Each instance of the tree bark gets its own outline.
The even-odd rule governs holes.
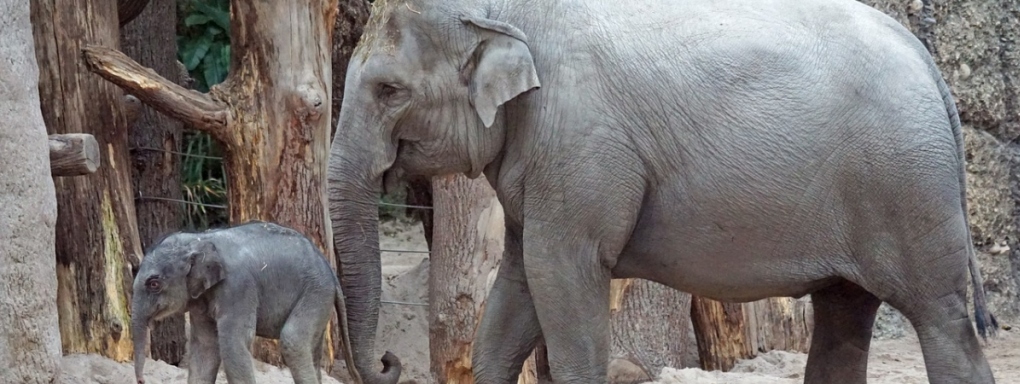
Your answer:
[[[332,48],[331,53],[333,74],[332,81],[332,89],[333,93],[331,109],[330,134],[330,142],[333,139],[338,121],[337,121],[342,104],[344,92],[347,68],[355,47],[361,36],[369,15],[369,3],[365,0],[338,0],[337,5],[337,13],[332,32]]]
[[[813,321],[810,301],[807,297],[799,299],[777,297],[746,303],[747,313],[748,337],[751,347],[755,354],[775,350],[807,353],[810,346],[810,338],[813,327]]]
[[[5,61],[0,67],[0,114],[5,118],[0,126],[0,238],[0,350],[1,383],[49,384],[58,376],[58,365],[61,354],[57,311],[54,305],[57,298],[54,237],[57,212],[54,184],[49,168],[46,128],[40,110],[38,87],[39,71],[35,55],[29,3],[19,0],[0,0],[0,52]]]
[[[182,229],[182,208],[177,202],[143,198],[155,197],[182,200],[180,165],[180,158],[172,152],[181,152],[182,124],[178,121],[161,114],[131,97],[127,121],[132,160],[132,175],[133,187],[137,195],[143,197],[136,202],[136,213],[140,239],[143,249],[150,247],[154,241],[167,234]],[[137,19],[121,28],[122,46],[126,54],[170,81],[183,86],[182,72],[177,60],[176,25],[176,2],[158,1],[146,6],[147,0],[121,1],[121,6],[126,2],[137,5]],[[150,352],[153,359],[161,360],[176,366],[182,361],[185,350],[185,331],[184,314],[178,314],[154,323],[151,332]],[[122,17],[127,9],[120,7]],[[136,7],[128,10],[136,13]]]
[[[65,176],[79,176],[94,173],[101,164],[99,144],[93,135],[80,134],[56,134],[48,136],[49,158],[49,164],[52,176],[56,177]]]
[[[547,351],[543,340],[538,343],[530,356],[526,359],[517,383],[520,384],[547,384],[552,383],[552,378],[548,360]]]
[[[412,207],[433,207],[432,186],[430,180],[422,178],[414,178],[407,181],[406,189],[407,193],[406,203]],[[408,215],[420,221],[423,227],[423,235],[429,250],[432,250],[433,238],[434,209],[428,208],[408,208]]]
[[[746,335],[745,309],[743,304],[721,302],[695,296],[692,300],[691,309],[691,316],[695,332],[701,368],[705,370],[718,370],[729,371],[737,360],[750,358],[754,354]]]
[[[727,303],[694,296],[691,307],[691,313],[702,369],[727,371],[731,369],[738,360],[751,358],[760,353],[778,349],[794,352],[807,352],[810,344],[810,331],[813,325],[810,309],[810,303],[806,300],[787,298],[770,298],[748,303]]]
[[[691,301],[690,295],[651,281],[640,279],[614,279],[611,284],[611,297],[610,301],[612,336],[610,368],[610,383],[632,383],[643,382],[655,379],[664,367],[684,368],[698,366],[697,344],[695,339],[690,315]]]
[[[154,108],[208,133],[224,146],[230,223],[240,223],[258,219],[278,223],[305,233],[322,250],[331,266],[335,269],[330,226],[326,212],[325,179],[328,156],[331,95],[331,33],[337,9],[335,1],[304,0],[281,2],[257,2],[231,0],[231,63],[227,79],[204,94],[185,89],[112,49],[98,45],[86,47],[85,55],[91,69]],[[275,365],[283,365],[274,340],[256,338],[255,358]],[[328,331],[328,350],[323,357],[323,366],[329,371],[333,362],[333,331]],[[330,329],[336,326],[335,317]]]
[[[484,177],[472,180],[460,174],[432,178],[436,219],[444,224],[434,234],[429,280],[429,329],[431,372],[438,383],[473,383],[471,364],[471,346],[484,309],[488,291],[503,253],[505,228],[502,208]]]
[[[141,254],[129,171],[130,159],[127,148],[127,132],[121,108],[122,91],[88,71],[81,57],[80,47],[88,43],[114,47],[119,45],[116,2],[95,0],[32,0],[32,21],[39,69],[39,93],[42,113],[50,134],[87,133],[93,135],[101,148],[103,165],[94,174],[71,178],[58,178],[54,180],[58,206],[58,218],[56,226],[56,250],[60,333],[64,353],[95,353],[120,361],[130,361],[132,348],[128,325],[130,320],[128,300],[132,279],[131,267],[137,265]]]

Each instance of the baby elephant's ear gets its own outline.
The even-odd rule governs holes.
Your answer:
[[[486,127],[492,127],[498,107],[517,96],[534,88],[539,88],[540,84],[534,61],[527,43],[527,38],[521,30],[505,22],[470,16],[462,16],[460,21],[482,29],[482,38],[466,65],[462,70],[461,77],[468,84],[471,103]]]
[[[217,248],[211,241],[203,240],[198,240],[198,244],[193,250],[190,255],[191,261],[191,267],[188,274],[187,282],[189,294],[193,298],[197,298],[209,289],[224,279],[225,274],[222,257]]]

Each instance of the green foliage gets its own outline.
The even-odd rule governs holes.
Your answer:
[[[226,78],[230,61],[229,16],[229,0],[177,0],[177,30],[178,58],[186,67],[196,89],[207,93],[210,87],[221,82]],[[217,142],[204,132],[188,131],[184,135],[185,154],[181,161],[182,183],[182,193],[186,201],[202,204],[227,206],[225,173],[221,158],[221,151]],[[186,203],[185,228],[196,230],[228,224],[228,211],[222,208]]]
[[[185,200],[197,203],[223,206],[227,206],[225,170],[220,157],[222,153],[217,142],[208,135],[200,132],[186,131],[184,135],[187,156],[182,160],[182,193]],[[186,204],[185,228],[197,230],[228,224],[228,211],[223,208],[194,204]]]
[[[178,0],[178,28],[177,36],[179,60],[183,63],[194,80],[196,89],[207,93],[210,87],[223,81],[226,77],[230,61],[230,21],[228,0]]]
[[[190,77],[194,79],[194,89],[204,93],[227,77],[230,64],[230,25],[229,0],[177,0],[177,31],[178,59],[185,65]],[[184,137],[186,156],[182,157],[182,192],[186,201],[208,205],[227,205],[226,182],[226,173],[220,157],[222,153],[217,142],[204,132],[186,131]],[[228,224],[228,213],[226,209],[186,203],[185,228],[197,230]],[[405,215],[405,208],[380,205],[379,209],[380,219],[395,219]],[[403,204],[407,195],[403,187],[381,198],[381,202]]]

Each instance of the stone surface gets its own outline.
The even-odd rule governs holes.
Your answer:
[[[61,348],[56,307],[57,289],[54,240],[57,211],[54,185],[49,168],[47,134],[40,108],[38,85],[38,68],[34,50],[29,3],[22,0],[0,0],[0,61],[0,154],[0,373],[0,384],[17,383],[33,384],[50,383],[56,374]]]

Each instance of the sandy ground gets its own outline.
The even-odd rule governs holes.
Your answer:
[[[390,349],[400,357],[404,368],[401,384],[423,384],[432,382],[429,371],[427,308],[416,304],[427,304],[428,254],[413,252],[383,252],[383,305],[381,309],[377,343],[377,356]],[[806,354],[773,351],[740,363],[730,372],[708,372],[697,369],[680,369],[664,368],[654,384],[684,384],[688,383],[711,384],[785,384],[802,383]],[[908,329],[904,337],[873,341],[869,363],[869,384],[904,384],[927,383],[920,347],[913,332]],[[93,356],[72,355],[64,357],[64,374],[58,384],[133,384],[133,369],[131,363],[118,363]],[[1000,331],[999,337],[990,340],[985,349],[998,384],[1020,384],[1020,330],[1009,331]],[[427,251],[420,226],[385,222],[380,228],[382,250]],[[182,384],[186,382],[185,370],[156,361],[150,361],[145,368],[149,384]],[[258,383],[292,383],[288,370],[257,363]],[[324,376],[324,384],[341,383],[345,374],[343,361],[337,361],[334,373],[341,381]],[[221,374],[217,383],[227,383]]]

